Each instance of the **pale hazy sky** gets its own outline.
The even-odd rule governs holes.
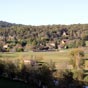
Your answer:
[[[14,23],[26,24],[33,25],[38,25],[55,24],[69,24],[84,23],[88,23],[88,0],[0,0],[0,20],[6,21]]]

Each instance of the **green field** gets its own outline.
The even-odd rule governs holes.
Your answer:
[[[35,58],[39,58],[44,61],[45,62],[47,62],[51,60],[54,62],[58,63],[59,62],[68,61],[70,59],[69,55],[69,51],[67,50],[62,50],[64,51],[59,51],[45,52],[31,52],[33,51],[27,52],[14,52],[16,53],[12,52],[14,53],[10,52],[4,53],[0,53],[0,58],[5,59],[9,59],[13,60],[18,58],[29,59]],[[41,58],[42,58],[43,59],[41,59]]]
[[[70,55],[70,51],[73,49],[69,49],[65,50],[58,51],[44,52],[32,52],[34,51],[26,52],[12,52],[0,53],[0,59],[12,60],[19,59],[17,58],[22,59],[20,58],[25,59],[38,59],[44,62],[51,62],[49,61],[55,62],[55,64],[62,68],[64,68],[66,63],[67,64],[68,64],[71,58]],[[85,51],[85,56],[88,57],[88,53],[86,52]]]

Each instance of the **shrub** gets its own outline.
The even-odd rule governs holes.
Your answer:
[[[88,77],[87,75],[84,79],[85,82],[88,82]]]
[[[70,53],[71,58],[71,62],[74,62],[72,64],[75,69],[78,69],[82,67],[83,63],[82,61],[84,57],[84,51],[82,49],[76,48],[77,49],[73,49]]]
[[[5,63],[6,64],[5,68],[5,72],[8,76],[8,78],[12,79],[16,77],[17,72],[17,68],[16,68],[15,64],[10,61]]]
[[[83,80],[83,70],[74,70],[73,73],[73,78],[79,80]]]
[[[4,72],[5,68],[5,66],[4,61],[0,60],[0,76],[2,76]]]
[[[25,50],[22,48],[16,48],[16,51],[19,52],[23,52]]]

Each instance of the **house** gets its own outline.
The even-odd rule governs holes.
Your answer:
[[[51,42],[50,43],[46,43],[46,47],[48,47],[48,49],[54,49],[55,47],[55,43]]]
[[[9,38],[7,39],[12,40],[14,39],[14,36],[9,35]]]
[[[2,47],[5,49],[7,49],[9,47],[8,44],[6,44]]]
[[[65,44],[65,41],[63,40],[62,39],[61,44]]]
[[[66,32],[64,31],[62,35],[63,36],[67,36]]]
[[[55,47],[55,43],[50,43],[51,46]]]
[[[61,39],[61,44],[65,44],[69,42],[69,39],[63,39],[62,41]]]
[[[58,46],[59,51],[60,49],[65,48],[66,50],[67,46],[68,42],[69,44],[69,39],[62,39],[59,45]]]

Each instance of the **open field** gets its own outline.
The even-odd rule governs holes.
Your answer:
[[[69,54],[69,50],[61,50],[63,51],[58,51],[44,52],[31,52],[33,51],[27,52],[12,52],[0,53],[0,58],[7,59],[12,59],[13,60],[19,58],[28,59],[35,58],[39,58],[44,61],[44,62],[48,62],[48,61],[52,60],[52,61],[57,63],[62,61],[66,61],[70,59]],[[41,58],[42,58],[43,59],[41,59]]]
[[[12,52],[0,53],[0,59],[5,59],[14,60],[19,58],[20,60],[20,58],[25,59],[34,59],[38,58],[40,60],[44,62],[51,62],[49,61],[56,62],[54,63],[58,66],[57,67],[61,68],[65,68],[66,66],[66,64],[68,64],[70,60],[70,51],[73,49],[68,49],[66,50],[57,51],[45,52],[32,52],[34,51],[26,52]],[[85,57],[88,57],[88,53],[87,50],[88,48],[83,49],[87,52],[85,52]]]

